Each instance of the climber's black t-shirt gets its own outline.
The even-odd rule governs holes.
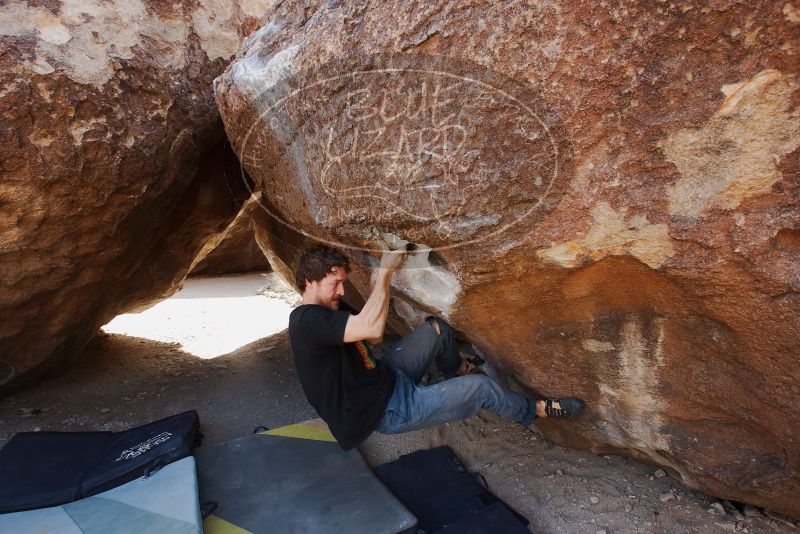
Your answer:
[[[345,328],[350,312],[340,310],[336,311],[320,305],[302,305],[291,312],[289,323],[289,334],[297,373],[308,401],[328,426],[342,448],[349,450],[368,437],[381,420],[394,387],[395,376],[391,369],[380,361],[374,359],[367,345],[363,342],[343,343]]]

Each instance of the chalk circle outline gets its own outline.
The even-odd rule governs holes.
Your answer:
[[[281,96],[259,115],[247,131],[242,142],[242,149],[237,156],[239,160],[242,180],[251,196],[255,193],[247,177],[243,162],[248,141],[259,124],[269,124],[275,134],[280,123],[276,124],[276,113],[269,114],[288,100],[295,98],[300,93],[319,86],[355,76],[412,73],[439,76],[471,83],[501,95],[508,101],[525,110],[540,126],[547,136],[552,151],[553,171],[545,191],[534,205],[522,215],[494,230],[478,237],[441,246],[430,247],[430,251],[439,251],[473,245],[504,232],[528,217],[544,204],[559,176],[562,154],[551,130],[559,125],[555,120],[549,126],[531,107],[512,94],[489,83],[471,77],[438,70],[401,67],[388,67],[375,69],[357,70],[320,79],[293,90],[290,94]],[[516,80],[473,62],[442,56],[406,54],[376,55],[371,58],[393,61],[400,58],[404,61],[415,59],[431,62],[467,65],[486,74],[492,78],[501,80],[521,89],[522,93],[528,93],[528,87]],[[369,248],[323,238],[293,225],[274,212],[259,198],[258,203],[268,216],[279,223],[311,240],[354,251],[376,254],[387,253],[387,249]],[[277,92],[291,81],[305,75],[309,71],[302,71],[277,83],[258,95],[258,101],[266,99],[265,95]],[[318,67],[314,72],[323,70],[335,64],[346,63],[346,59],[332,61]],[[371,196],[386,201],[377,195],[362,195],[362,199]],[[286,146],[291,147],[294,143]]]

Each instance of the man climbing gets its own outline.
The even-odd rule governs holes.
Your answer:
[[[290,315],[289,332],[297,372],[308,401],[326,423],[343,449],[351,449],[375,431],[390,434],[412,431],[470,417],[482,407],[528,427],[536,418],[573,418],[583,410],[584,401],[571,397],[559,399],[528,398],[507,389],[485,374],[471,373],[471,365],[459,353],[451,326],[439,317],[428,317],[422,325],[389,347],[379,360],[374,357],[372,347],[383,339],[390,298],[390,279],[405,259],[405,250],[384,254],[373,276],[373,289],[361,311],[357,315],[339,309],[350,267],[348,258],[337,249],[326,245],[314,245],[301,258],[295,275],[297,284],[303,292],[303,302]],[[453,378],[428,386],[419,383],[433,360],[442,373]]]

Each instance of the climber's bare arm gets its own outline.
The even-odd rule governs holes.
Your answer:
[[[373,273],[371,293],[360,313],[350,316],[347,322],[344,334],[344,342],[346,343],[363,340],[378,344],[383,338],[390,299],[390,284],[393,273],[402,263],[405,258],[405,251],[396,251],[383,254],[380,267]]]

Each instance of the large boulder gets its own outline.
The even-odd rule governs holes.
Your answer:
[[[242,208],[236,217],[225,230],[206,242],[203,248],[195,258],[189,272],[189,276],[211,276],[252,272],[256,271],[267,272],[271,270],[268,260],[255,239],[252,212],[260,207],[256,199],[251,199]]]
[[[224,184],[222,130],[210,82],[225,68],[244,36],[255,28],[267,2],[222,0],[199,3],[130,0],[60,2],[29,2],[14,0],[3,3],[0,19],[0,224],[0,394],[44,372],[60,368],[82,349],[99,327],[119,313],[147,305],[175,290],[206,240],[226,227],[247,195],[234,198]]]
[[[357,264],[351,278],[360,299],[368,293],[369,268],[381,249],[412,242],[421,246],[395,281],[394,313],[408,325],[427,312],[443,315],[519,389],[553,395],[575,394],[588,400],[587,414],[571,423],[539,422],[540,430],[560,443],[604,453],[623,453],[664,466],[690,487],[800,517],[800,92],[800,5],[789,2],[652,3],[640,0],[620,3],[457,2],[372,2],[365,4],[283,2],[271,11],[215,85],[218,106],[234,149],[264,196],[258,240],[273,250],[272,267],[289,276],[304,245],[322,240],[345,246]]]

